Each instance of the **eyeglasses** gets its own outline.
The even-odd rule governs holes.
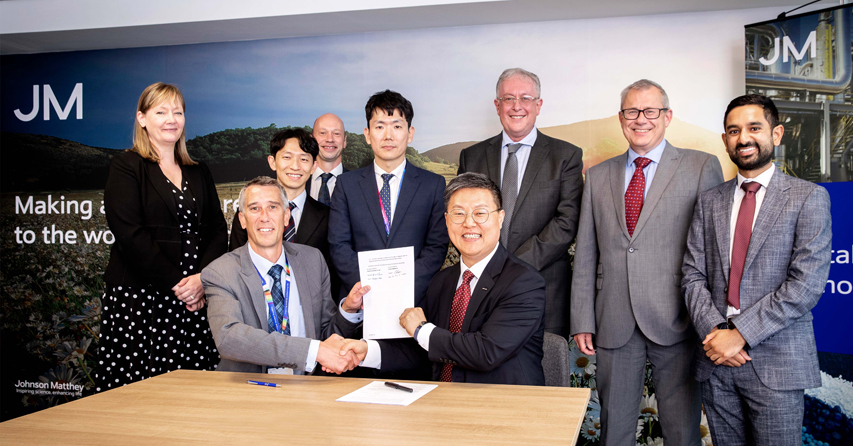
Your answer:
[[[656,119],[660,117],[661,112],[670,109],[666,108],[649,108],[641,110],[632,108],[630,109],[626,109],[620,110],[624,119],[631,120],[636,120],[639,116],[640,112],[642,112],[646,119]]]
[[[523,106],[527,106],[531,105],[536,101],[541,99],[537,97],[525,96],[518,98],[511,96],[507,96],[503,97],[499,97],[496,99],[502,103],[502,104],[507,105],[512,105],[516,102],[520,102]]]
[[[472,218],[475,223],[482,224],[487,222],[491,213],[500,211],[499,210],[489,211],[485,209],[476,209],[470,213]],[[455,210],[448,213],[452,222],[456,224],[461,224],[466,221],[469,214],[460,210]]]

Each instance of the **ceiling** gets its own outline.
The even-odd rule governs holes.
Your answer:
[[[395,30],[546,21],[777,7],[780,13],[794,8],[789,0],[613,0],[596,1],[564,0],[336,0],[295,1],[255,0],[147,0],[143,2],[135,0],[0,0],[0,55],[152,46],[373,32]],[[800,13],[845,3],[837,0],[824,0],[795,12]]]

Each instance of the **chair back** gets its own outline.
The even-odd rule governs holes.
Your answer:
[[[542,366],[544,371],[546,386],[565,387],[570,387],[571,382],[570,378],[571,372],[569,361],[569,346],[567,340],[561,336],[551,333],[545,332],[544,334]]]

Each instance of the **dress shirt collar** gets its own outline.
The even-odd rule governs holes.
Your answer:
[[[538,133],[538,129],[534,126],[530,133],[523,138],[517,142],[513,141],[507,134],[506,131],[502,131],[502,144],[501,148],[505,147],[509,144],[520,143],[524,146],[528,146],[532,147],[535,143]]]
[[[469,267],[464,262],[460,256],[460,278],[466,270],[470,270],[477,280],[481,277],[486,267],[489,263],[500,245],[501,244],[497,243],[494,249],[484,258],[480,261],[473,265]]]
[[[775,165],[771,164],[771,167],[754,178],[749,179],[744,177],[738,171],[737,178],[737,185],[739,189],[744,181],[754,181],[759,183],[766,189],[768,186],[772,176],[775,170],[776,170]]]
[[[667,142],[664,138],[656,147],[643,156],[644,157],[649,159],[656,164],[659,164],[664,150]],[[634,164],[634,160],[642,155],[637,154],[633,149],[629,147],[626,167],[630,167]]]
[[[329,172],[333,175],[333,178],[338,176],[343,173],[343,166],[341,162]],[[322,182],[322,179],[319,177],[324,173],[319,167],[314,170],[314,172],[312,176],[312,180]]]
[[[407,160],[405,160],[396,168],[390,172],[385,171],[374,162],[374,171],[376,176],[378,177],[379,181],[382,181],[381,176],[383,174],[389,173],[394,175],[394,179],[400,179],[405,169],[407,164]]]
[[[295,199],[290,201],[292,202],[296,205],[297,209],[301,210],[305,208],[304,207],[307,195],[307,191],[303,189],[303,192],[298,195]]]
[[[266,259],[252,249],[251,244],[247,243],[251,260],[254,265],[260,273],[261,275],[269,277],[268,273],[270,269],[274,263]],[[274,264],[285,265],[285,251],[282,245],[282,251],[279,258]]]

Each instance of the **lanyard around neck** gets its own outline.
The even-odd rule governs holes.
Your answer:
[[[289,318],[289,297],[290,291],[291,269],[285,252],[284,256],[285,258],[284,273],[285,271],[284,284],[284,307],[281,322],[279,320],[271,294],[271,287],[265,280],[263,276],[255,266],[256,271],[261,279],[265,300],[269,314],[269,318],[273,321],[276,332],[283,332],[287,326]]]
[[[386,231],[386,235],[389,235],[390,233],[391,222],[387,216],[391,214],[386,212],[381,196],[381,188],[377,189],[381,211]],[[400,177],[399,185],[398,186],[397,199],[399,199],[399,196],[402,185],[403,180],[407,167],[405,167]]]

